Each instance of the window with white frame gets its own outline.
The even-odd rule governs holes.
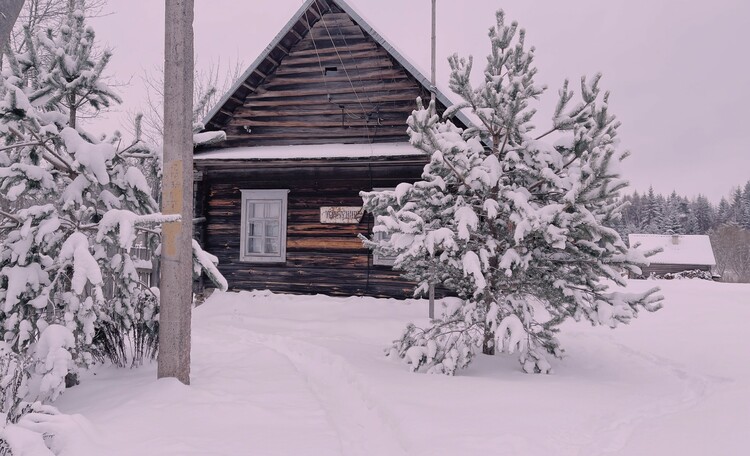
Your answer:
[[[373,265],[392,266],[395,264],[395,260],[397,255],[387,255],[379,253],[377,250],[373,250]],[[390,235],[382,232],[374,233],[373,239],[376,241],[384,241],[389,239]],[[391,191],[396,190],[393,188],[374,188],[373,191]]]
[[[242,208],[240,254],[240,261],[265,263],[282,262],[286,261],[287,196],[289,191],[285,189],[278,190],[242,190]]]

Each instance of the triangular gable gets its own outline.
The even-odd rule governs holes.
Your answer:
[[[390,45],[343,0],[307,0],[294,16],[207,116],[204,122],[207,130],[226,130],[227,140],[223,147],[305,144],[395,142],[407,141],[406,120],[415,106],[415,97],[430,98],[430,83],[418,70]],[[439,112],[452,104],[439,90],[436,94]],[[458,124],[469,125],[468,121],[459,113]]]

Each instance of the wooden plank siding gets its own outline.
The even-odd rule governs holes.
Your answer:
[[[407,141],[406,120],[415,107],[415,98],[430,99],[429,91],[396,62],[389,53],[335,4],[320,0],[303,17],[287,36],[301,36],[295,43],[285,37],[288,53],[274,49],[257,72],[253,72],[224,107],[224,111],[213,118],[207,126],[207,130],[222,129],[227,133],[227,140],[221,147],[342,143],[362,143]]]
[[[320,206],[362,206],[359,191],[382,187],[393,187],[402,182],[414,182],[420,175],[426,161],[423,157],[339,160],[269,161],[247,161],[238,166],[239,162],[199,160],[195,163],[204,176],[201,185],[207,196],[202,217],[206,217],[203,234],[204,247],[219,258],[219,268],[228,280],[231,289],[268,289],[278,292],[410,297],[415,287],[389,267],[372,265],[372,254],[365,248],[357,235],[371,233],[373,217],[367,213],[359,224],[320,224]],[[267,264],[239,262],[242,189],[288,189],[287,242],[287,258],[285,263]]]
[[[710,271],[712,266],[697,264],[670,264],[666,263],[662,264],[658,263],[653,263],[648,266],[642,268],[642,273],[639,277],[647,278],[652,274],[662,275],[668,273],[677,273],[692,270]]]

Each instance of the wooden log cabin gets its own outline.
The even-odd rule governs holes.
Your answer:
[[[233,289],[268,289],[277,292],[410,297],[414,288],[391,269],[392,259],[374,257],[357,236],[372,233],[372,215],[362,213],[361,190],[396,188],[399,183],[417,181],[427,160],[423,154],[409,145],[406,123],[418,97],[429,100],[431,83],[343,0],[308,0],[208,115],[204,122],[207,131],[226,131],[226,141],[208,150],[196,149],[196,216],[205,222],[198,227],[203,248],[220,258],[219,268]],[[438,112],[444,111],[451,101],[436,89]],[[459,126],[468,126],[468,120],[459,113],[454,120]]]

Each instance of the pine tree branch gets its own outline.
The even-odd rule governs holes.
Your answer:
[[[20,148],[30,146],[41,146],[42,144],[43,143],[35,142],[29,142],[25,143],[19,143],[4,147],[0,148],[0,152],[17,148]]]
[[[141,226],[136,225],[133,229],[141,231],[146,232],[157,235],[161,235],[162,234],[161,231],[153,229],[148,228]]]
[[[47,146],[46,141],[35,132],[29,128],[29,134],[33,136],[45,150],[48,153],[44,154],[46,160],[61,171],[67,173],[70,177],[75,177],[76,174],[73,168],[61,157],[57,153]],[[23,134],[21,133],[13,127],[8,127],[9,131],[20,138],[24,138]]]
[[[508,143],[509,137],[509,135],[507,131],[504,137],[504,139],[503,144],[498,152],[498,159],[502,160],[502,158],[504,155],[505,149]]]
[[[0,210],[0,215],[1,215],[14,221],[18,224],[20,225],[22,223],[20,219],[17,217],[7,212]]]
[[[155,298],[159,298],[151,289],[148,285],[143,282],[139,280],[134,281],[139,285],[140,285],[141,289],[143,289],[145,290]]]
[[[550,134],[560,130],[560,126],[553,126],[551,129],[546,132],[535,138],[535,140],[539,140],[542,139]],[[589,106],[594,102],[590,101],[581,106],[579,112],[576,116],[577,117],[582,112]]]
[[[538,189],[546,182],[545,180],[539,180],[527,188],[531,192]],[[561,167],[560,170],[561,171],[566,169],[571,165],[579,158],[580,158],[578,155],[574,154],[573,158],[572,158]]]
[[[154,158],[154,154],[134,153],[117,153],[123,158],[145,159]]]
[[[445,163],[451,171],[455,174],[457,178],[461,180],[462,183],[468,187],[470,187],[470,186],[463,176],[462,176],[456,168],[451,164],[449,160],[448,161],[444,155],[443,154],[442,159],[443,163]]]
[[[559,127],[554,127],[552,128],[546,132],[535,138],[535,140],[540,140],[549,135],[559,130]]]
[[[133,225],[133,229],[157,235],[161,235],[161,231],[144,227],[140,225]],[[77,226],[76,228],[82,230],[99,230],[99,223],[94,224],[90,224],[82,225]]]

